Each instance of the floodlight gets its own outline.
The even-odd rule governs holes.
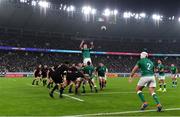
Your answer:
[[[40,6],[44,8],[48,8],[49,7],[49,3],[45,1],[39,1],[38,5],[39,3],[39,7]]]
[[[108,17],[112,14],[111,13],[110,9],[106,8],[108,9],[105,9],[103,15],[107,17]]]

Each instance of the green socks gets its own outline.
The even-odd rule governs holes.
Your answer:
[[[156,104],[160,104],[160,102],[156,93],[153,93],[152,96],[154,100],[156,103]]]
[[[143,94],[142,91],[138,91],[137,94],[143,103],[146,102]]]

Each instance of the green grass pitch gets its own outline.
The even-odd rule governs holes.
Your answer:
[[[90,114],[105,113],[112,113],[108,116],[134,116],[134,115],[138,116],[142,115],[143,116],[176,116],[180,115],[180,110],[175,110],[180,107],[180,87],[174,88],[171,87],[171,80],[169,77],[167,80],[167,93],[157,92],[157,93],[165,109],[170,109],[160,113],[153,111],[152,113],[151,110],[157,109],[156,108],[155,104],[152,98],[149,94],[147,90],[148,89],[144,90],[145,98],[149,102],[149,106],[147,109],[151,112],[139,112],[139,106],[140,108],[141,103],[138,97],[135,92],[135,87],[137,83],[138,79],[135,80],[130,84],[126,78],[108,79],[108,85],[104,91],[99,91],[96,95],[96,93],[89,93],[89,87],[87,87],[87,94],[78,96],[71,94],[64,93],[68,95],[82,100],[84,101],[79,101],[66,96],[62,99],[58,99],[58,94],[55,94],[55,99],[51,99],[48,94],[48,89],[44,87],[40,86],[31,86],[32,78],[12,79],[4,78],[0,78],[0,116],[57,116],[80,115]],[[118,112],[116,114],[113,112]],[[136,114],[135,111],[138,111]]]

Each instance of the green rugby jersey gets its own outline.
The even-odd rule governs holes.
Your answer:
[[[177,68],[178,67],[172,66],[174,67],[170,67],[171,72],[172,74],[176,74]]]
[[[95,69],[93,66],[86,66],[83,68],[84,74],[89,74],[87,75],[92,76],[93,73]]]
[[[105,66],[101,66],[103,67],[100,66],[98,67],[97,67],[96,71],[98,72],[98,76],[102,77],[106,77],[105,76],[107,70],[107,67]]]
[[[146,58],[142,58],[144,59],[140,59],[137,63],[136,65],[140,68],[141,72],[141,75],[144,76],[153,76],[154,74],[154,64],[153,63],[150,59]]]
[[[88,49],[82,49],[82,53],[83,59],[88,58],[90,58],[90,53],[91,49],[87,48]]]
[[[165,75],[164,71],[160,71],[166,68],[165,67],[163,64],[158,64],[157,69],[158,67],[159,74],[160,76],[164,76]]]

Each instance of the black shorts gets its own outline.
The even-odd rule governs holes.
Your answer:
[[[75,74],[68,74],[66,78],[67,81],[76,81],[77,78]]]
[[[53,82],[57,84],[59,83],[63,83],[63,78],[55,77],[56,76],[52,77]]]
[[[78,72],[77,74],[76,72],[76,77],[79,78],[79,77],[84,78],[84,74],[80,72]]]
[[[47,75],[42,75],[42,78],[47,78]]]
[[[34,74],[35,78],[40,77],[42,76],[39,74],[35,74],[35,76]]]

